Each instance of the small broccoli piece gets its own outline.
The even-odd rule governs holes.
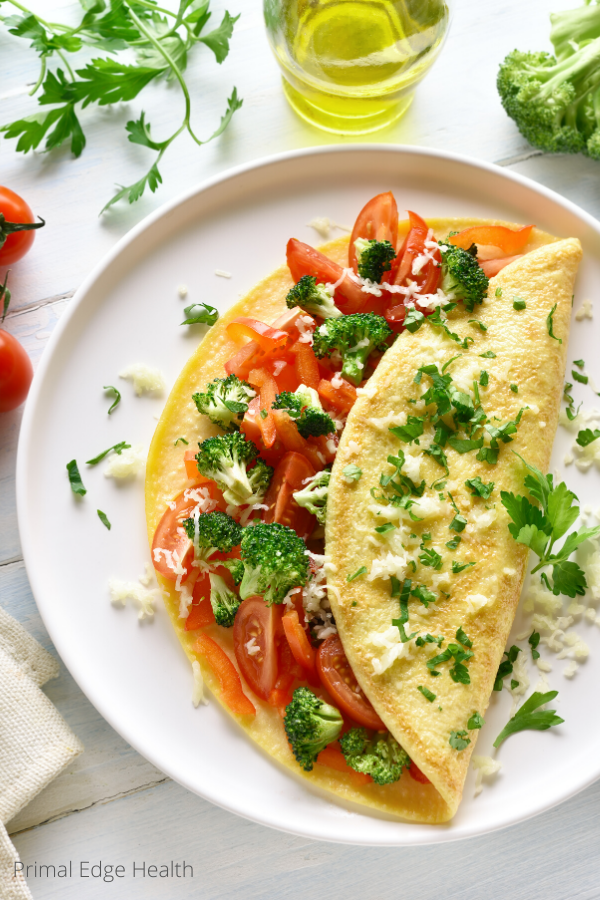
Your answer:
[[[322,408],[317,391],[304,385],[300,385],[296,392],[283,392],[277,396],[272,405],[272,409],[284,409],[295,422],[299,433],[303,437],[324,435],[335,432],[335,425],[332,419]]]
[[[380,283],[385,272],[389,271],[396,256],[396,252],[392,244],[388,241],[367,240],[360,238],[353,242],[356,250],[358,274],[362,277],[376,283]]]
[[[289,308],[300,307],[310,314],[325,319],[342,317],[342,313],[335,305],[332,297],[325,285],[316,283],[316,278],[305,274],[288,293],[286,299],[286,303]]]
[[[235,585],[238,586],[242,580],[244,572],[244,565],[241,559],[226,559],[228,560],[223,560],[221,564],[229,570],[232,576]]]
[[[373,313],[345,315],[340,319],[328,319],[314,331],[313,349],[317,357],[321,358],[337,351],[343,356],[342,375],[355,385],[359,385],[364,376],[364,368],[370,354],[375,350],[387,350],[386,340],[394,333],[384,318]]]
[[[317,697],[312,691],[305,687],[299,687],[294,692],[292,701],[286,708],[284,722],[286,733],[296,760],[305,771],[311,771],[319,753],[330,743],[338,739],[343,723],[343,718],[338,710]]]
[[[301,490],[293,493],[294,499],[299,506],[305,508],[315,516],[320,524],[324,526],[326,519],[326,510],[328,490],[331,474],[330,469],[324,469],[313,476]]]
[[[216,379],[207,385],[205,392],[195,393],[192,398],[196,405],[199,413],[207,415],[212,423],[220,427],[227,432],[237,431],[244,415],[248,408],[249,401],[255,396],[255,392],[247,382],[240,379],[235,374],[231,374],[224,379]]]
[[[478,263],[476,257],[472,252],[472,248],[465,250],[448,243],[441,242],[440,247],[442,259],[442,274],[441,287],[445,294],[454,299],[463,301],[467,311],[473,311],[475,304],[481,304],[487,293],[489,280]]]
[[[196,455],[198,470],[206,477],[216,482],[223,491],[225,502],[236,506],[260,502],[268,486],[273,470],[260,459],[255,466],[256,472],[248,467],[258,458],[258,450],[253,442],[248,440],[240,431],[209,438],[199,445],[199,451]]]
[[[210,600],[215,618],[217,624],[228,628],[233,626],[235,616],[241,603],[240,599],[227,585],[222,577],[210,571],[209,576],[211,589]]]
[[[407,754],[390,733],[383,734],[375,733],[370,739],[365,728],[354,727],[340,738],[340,744],[345,760],[355,771],[370,775],[376,784],[383,785],[395,782],[401,777],[403,769],[410,766],[410,760]]]
[[[309,559],[304,541],[290,527],[277,523],[259,523],[245,529],[241,544],[241,555],[245,568],[240,588],[240,596],[244,599],[253,595],[262,595],[268,606],[281,603],[292,588],[305,585],[308,579]]]
[[[240,545],[244,529],[231,517],[225,513],[217,511],[207,513],[202,513],[198,516],[197,527],[194,518],[186,518],[182,524],[188,536],[194,543],[197,555],[201,558],[207,560],[215,551],[229,552],[235,547]]]

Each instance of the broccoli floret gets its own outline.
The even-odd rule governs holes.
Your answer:
[[[564,55],[566,43],[566,19],[562,19],[561,35],[555,35],[563,57],[559,60],[545,52],[528,53],[516,50],[508,55],[500,67],[497,84],[502,103],[508,115],[513,118],[524,137],[533,145],[547,152],[584,153],[600,160],[600,38],[598,29],[594,40],[581,46],[570,55]]]
[[[407,754],[390,733],[384,734],[376,733],[370,739],[366,729],[354,727],[341,737],[340,744],[345,760],[354,770],[371,776],[376,784],[381,785],[393,783],[401,777],[403,769],[410,766],[410,760]]]
[[[292,701],[286,708],[284,722],[287,737],[297,761],[305,771],[311,771],[319,753],[330,743],[338,739],[343,723],[343,718],[338,710],[317,697],[312,691],[305,687],[299,687],[294,692]]]
[[[235,585],[238,586],[242,580],[244,572],[244,565],[241,559],[226,559],[228,560],[223,560],[221,564],[229,570],[232,576]]]
[[[237,431],[244,415],[248,408],[249,401],[255,396],[255,392],[247,382],[240,379],[235,374],[231,374],[224,379],[216,379],[207,385],[205,392],[195,393],[192,398],[196,405],[199,413],[207,415],[212,423],[220,427],[227,432]]]
[[[396,252],[392,244],[388,241],[367,240],[360,238],[353,242],[356,250],[358,274],[362,277],[376,283],[380,283],[385,271],[389,271],[396,256]]]
[[[325,435],[335,431],[335,425],[332,419],[322,408],[317,391],[304,385],[300,385],[296,392],[283,392],[277,396],[272,405],[272,409],[284,409],[295,422],[299,433],[303,437]]]
[[[474,309],[475,304],[481,303],[487,294],[489,280],[470,249],[465,250],[448,243],[441,242],[440,249],[442,260],[442,275],[441,288],[447,295],[464,302],[465,309],[470,312]]]
[[[241,544],[241,555],[245,568],[240,588],[240,596],[244,599],[253,595],[261,595],[268,605],[282,603],[286,595],[292,588],[305,585],[308,579],[309,559],[304,542],[293,529],[278,523],[259,523],[245,529]]]
[[[340,319],[327,320],[314,331],[313,349],[316,356],[320,358],[328,355],[337,350],[343,357],[342,375],[355,385],[359,385],[364,376],[364,368],[369,355],[375,350],[387,350],[386,340],[394,333],[384,318],[373,313],[345,315]]]
[[[325,469],[313,476],[301,490],[293,493],[294,499],[298,505],[305,508],[315,516],[320,524],[324,526],[326,519],[326,510],[328,490],[331,474],[331,470]]]
[[[229,552],[235,547],[240,545],[243,533],[243,529],[231,516],[219,511],[208,512],[198,515],[197,526],[194,518],[186,518],[182,524],[189,538],[193,541],[198,556],[203,559],[208,559],[215,551]]]
[[[210,571],[209,576],[211,589],[210,600],[215,618],[217,624],[228,628],[233,626],[235,616],[241,603],[240,599],[227,585],[222,577]]]
[[[300,307],[310,314],[324,319],[341,317],[342,313],[335,305],[331,295],[324,284],[317,284],[314,276],[306,275],[301,277],[297,284],[287,293],[286,303],[289,308]]]
[[[258,450],[252,441],[248,440],[242,433],[235,432],[220,436],[208,438],[199,445],[199,451],[196,455],[198,470],[206,477],[216,482],[223,491],[225,502],[236,506],[261,502],[274,471],[259,458],[253,470],[248,468],[258,458]]]

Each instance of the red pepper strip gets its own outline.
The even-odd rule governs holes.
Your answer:
[[[284,631],[294,658],[303,668],[314,672],[315,668],[315,650],[311,645],[304,629],[300,623],[298,613],[295,609],[290,609],[284,615],[282,619],[282,623]]]
[[[520,258],[523,254],[512,255],[500,258],[496,258],[485,260],[479,260],[479,264],[487,278],[491,278],[498,274],[505,266]]]
[[[217,678],[221,689],[223,702],[234,713],[238,715],[256,715],[256,709],[254,705],[244,693],[240,677],[233,664],[227,655],[216,642],[205,634],[201,633],[197,637],[193,649],[203,656]]]
[[[277,436],[277,432],[272,407],[278,392],[277,385],[272,375],[264,368],[251,370],[248,377],[249,383],[260,389],[260,410],[257,421],[265,446],[270,449],[275,443]]]
[[[295,239],[289,239],[286,250],[288,266],[295,282],[299,281],[302,276],[309,275],[315,277],[318,283],[337,283],[343,275],[343,268],[309,245]],[[334,297],[336,304],[347,314],[360,312],[365,304],[368,295],[362,292],[360,285],[355,283],[346,275],[336,289]]]
[[[210,580],[207,572],[201,572],[198,577],[194,586],[192,598],[192,603],[185,624],[185,631],[195,630],[215,623],[214,613],[210,601]]]
[[[334,387],[331,382],[325,379],[321,379],[318,388],[319,397],[331,407],[345,414],[348,413],[356,401],[357,397],[356,388],[348,382],[344,380],[342,385],[338,387]]]
[[[223,365],[227,374],[235,374],[239,377],[246,379],[250,369],[262,366],[267,358],[257,342],[253,340],[246,344]],[[270,327],[276,331],[283,331],[288,333],[291,341],[297,339],[298,331],[296,324],[299,317],[309,317],[300,307],[294,307],[281,314]],[[277,354],[280,348],[276,347],[274,353]]]
[[[289,451],[294,451],[304,455],[314,467],[315,471],[319,471],[324,468],[325,462],[318,450],[299,434],[298,430],[294,422],[284,410],[274,410],[273,413],[278,437],[285,448]]]
[[[348,765],[342,753],[338,742],[333,742],[325,747],[319,754],[316,761],[319,764],[351,776],[358,784],[364,785],[372,782],[371,776],[357,772]]]
[[[518,254],[528,242],[534,225],[524,226],[516,230],[510,229],[505,226],[495,225],[471,226],[447,239],[449,243],[467,250],[473,244],[499,247],[507,255]]]
[[[295,355],[295,366],[296,374],[300,383],[317,390],[320,380],[319,366],[315,355],[310,345],[299,341],[293,346],[292,351]]]
[[[269,352],[280,346],[285,346],[289,341],[289,335],[286,331],[282,331],[272,327],[254,318],[242,317],[237,317],[225,327],[229,337],[234,341],[239,342],[246,337],[256,342],[265,353]]]

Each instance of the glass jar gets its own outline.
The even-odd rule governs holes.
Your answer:
[[[451,0],[264,0],[264,14],[270,43],[283,73],[283,87],[288,101],[300,116],[319,128],[339,134],[365,134],[387,126],[404,114],[412,101],[416,84],[422,79],[439,54],[449,26]]]

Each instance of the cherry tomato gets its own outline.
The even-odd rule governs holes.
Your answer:
[[[288,452],[283,456],[276,469],[263,503],[268,507],[263,516],[263,520],[267,523],[278,523],[283,524],[294,529],[299,536],[305,539],[312,533],[316,524],[315,517],[307,510],[299,506],[294,499],[293,493],[302,489],[307,479],[315,475],[316,470],[305,456],[296,452]]]
[[[261,597],[248,597],[240,606],[234,620],[233,631],[234,651],[239,668],[250,687],[262,699],[267,700],[276,683],[278,673],[276,644],[275,638],[281,611],[277,606],[268,607]],[[250,649],[246,646],[254,637],[254,643]],[[255,654],[250,651],[256,647],[259,649]]]
[[[318,650],[316,660],[318,674],[323,685],[340,707],[342,711],[359,724],[374,730],[388,730],[361,689],[346,657],[341,641],[337,635],[330,635],[321,645]]]
[[[396,250],[398,234],[398,211],[396,202],[392,193],[388,191],[372,198],[359,213],[352,232],[349,245],[349,266],[357,272],[357,260],[355,242],[358,238],[380,241],[389,241]],[[385,273],[384,280],[392,284],[395,266],[393,262],[391,271]]]
[[[32,211],[26,202],[18,195],[6,187],[0,186],[0,266],[10,265],[22,258],[28,251],[33,243],[36,229],[44,226],[44,220],[36,223]]]
[[[294,239],[289,240],[286,251],[288,266],[295,282],[299,281],[302,276],[309,275],[315,277],[318,283],[337,283],[343,275],[343,268],[309,245]],[[342,311],[347,314],[361,312],[368,295],[362,292],[361,287],[346,276],[336,289],[334,297],[336,302]]]
[[[437,251],[433,254],[438,263],[437,267],[432,260],[427,261],[418,274],[412,274],[413,261],[425,251],[425,243],[429,230],[425,221],[417,214],[409,210],[408,213],[410,225],[410,229],[398,254],[398,266],[394,282],[402,286],[408,280],[415,282],[419,285],[422,294],[435,293],[439,284],[441,273],[441,268],[439,264],[442,255]]]
[[[30,360],[25,350],[16,338],[4,330],[0,330],[0,413],[15,409],[26,399],[33,376],[33,368]]]
[[[256,715],[256,707],[244,693],[240,677],[229,657],[215,641],[207,635],[201,632],[198,636],[193,649],[204,657],[216,676],[219,682],[224,702],[233,713],[240,715]]]
[[[221,492],[214,482],[205,482],[182,492],[175,498],[173,510],[168,506],[155,531],[152,546],[152,560],[155,570],[167,580],[175,582],[178,578],[174,554],[181,563],[182,568],[186,570],[181,579],[181,583],[185,582],[191,573],[191,564],[193,560],[193,545],[182,527],[183,520],[190,517],[199,501],[188,493],[196,489],[202,492],[216,503],[214,508],[224,512],[226,508]]]
[[[516,230],[510,229],[505,226],[487,226],[474,226],[466,229],[448,238],[448,242],[467,250],[473,243],[498,247],[507,255],[512,255],[520,253],[529,240],[532,231],[535,226],[531,225],[522,227]]]

